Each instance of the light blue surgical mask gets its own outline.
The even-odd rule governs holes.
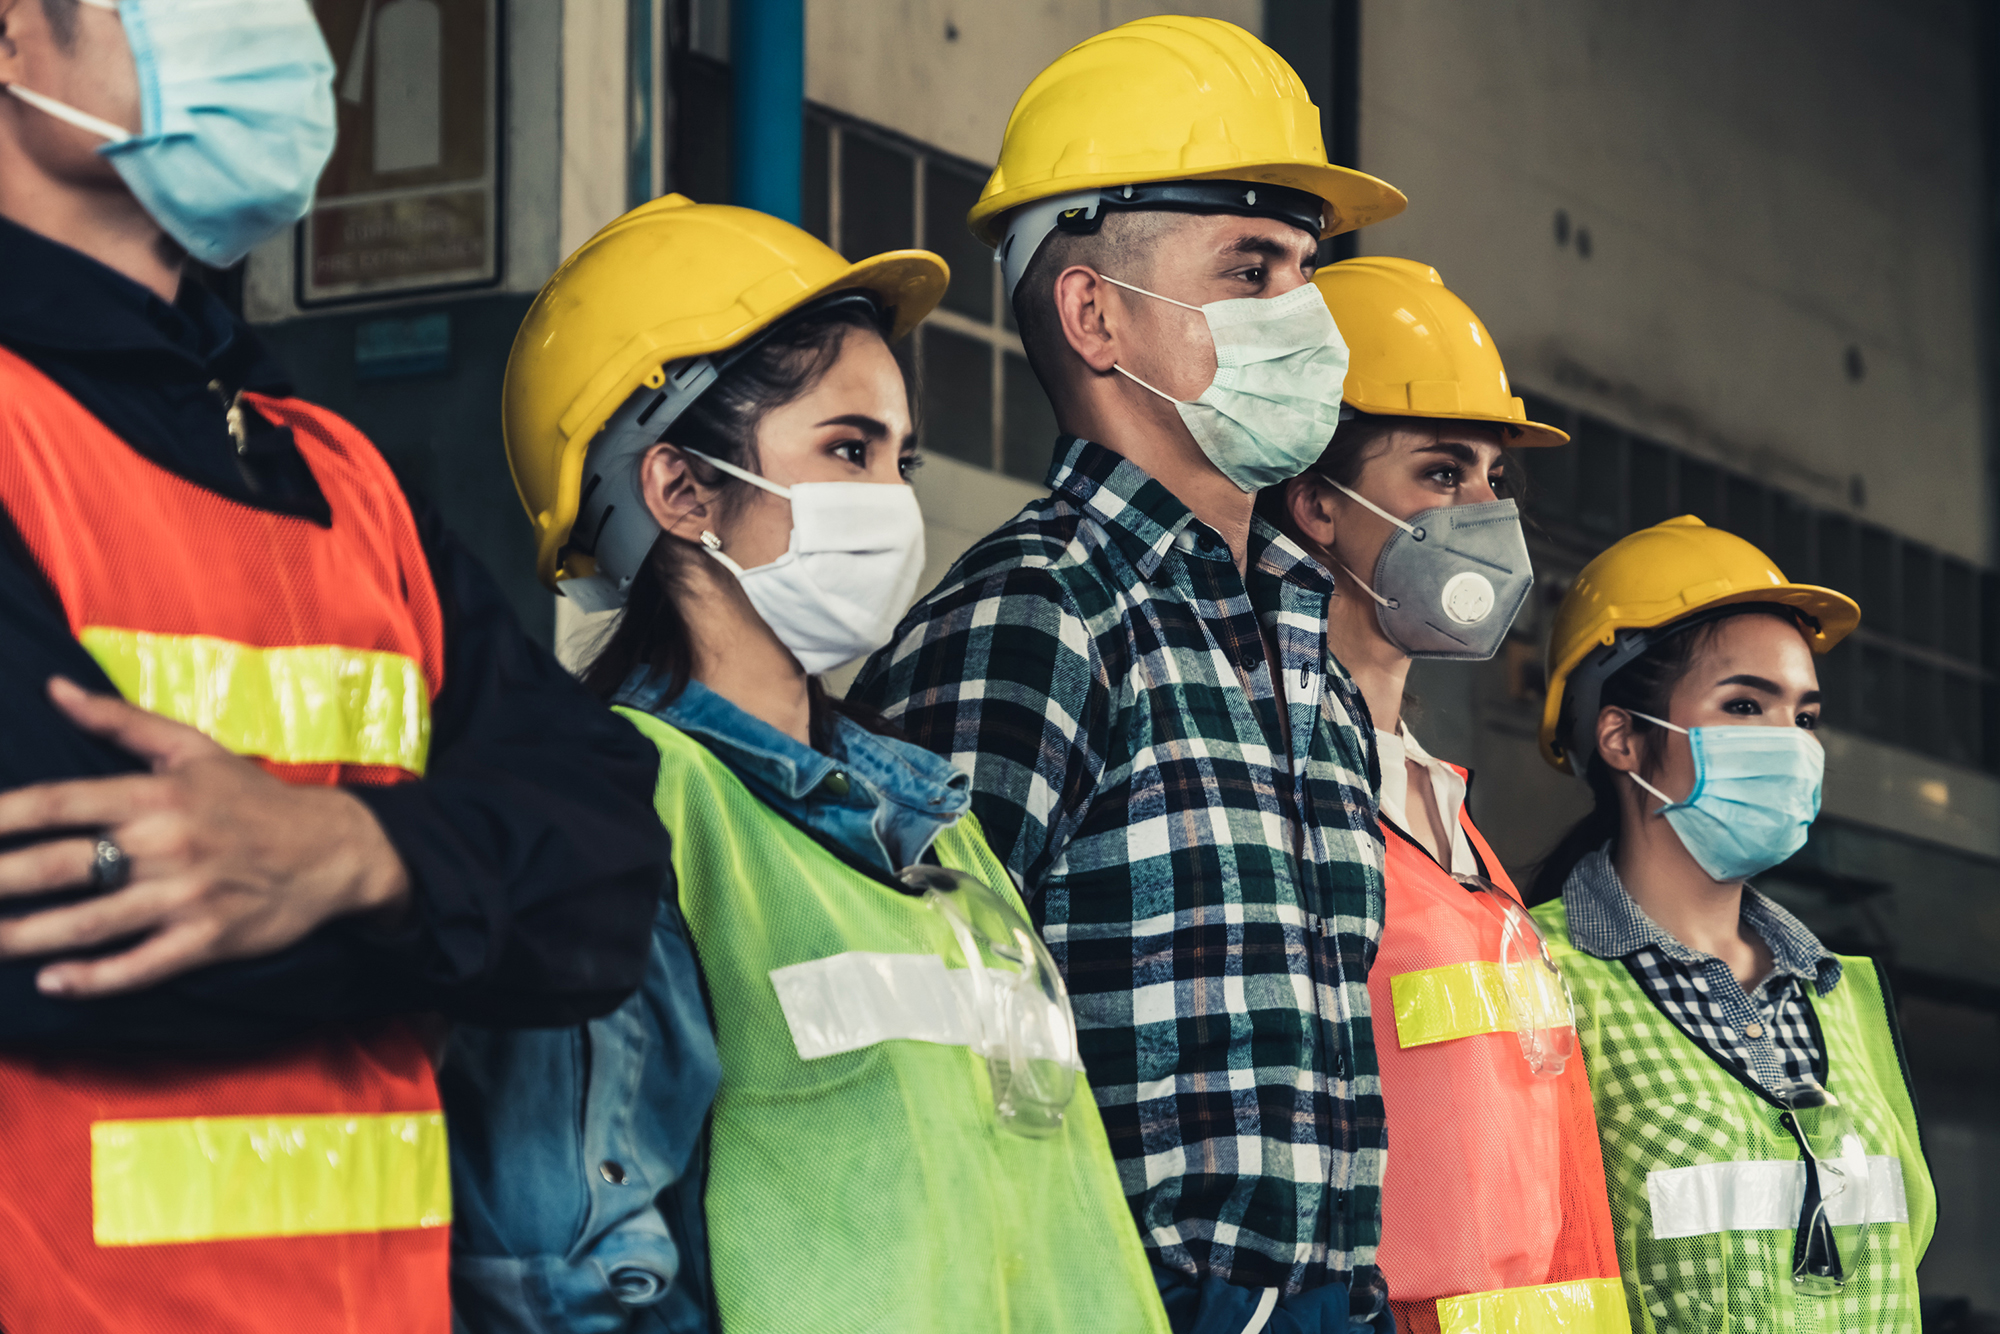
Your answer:
[[[1299,475],[1325,452],[1338,424],[1349,351],[1318,288],[1310,283],[1274,298],[1239,298],[1194,306],[1100,274],[1109,283],[1204,315],[1215,346],[1217,368],[1211,385],[1195,400],[1178,400],[1116,364],[1114,369],[1175,406],[1196,442],[1224,476],[1246,494]]]
[[[1787,860],[1805,844],[1808,829],[1819,813],[1824,769],[1824,749],[1810,733],[1797,727],[1750,725],[1703,726],[1690,729],[1632,710],[1633,715],[1688,736],[1695,769],[1694,785],[1686,799],[1676,802],[1637,774],[1629,775],[1637,785],[1667,804],[1653,813],[1664,816],[1703,871],[1718,882],[1740,881]]]
[[[227,267],[305,216],[335,142],[334,63],[307,0],[80,0],[120,14],[137,70],[142,123],[137,134],[29,89],[9,84],[8,92],[38,109],[109,141],[100,149],[153,220],[192,256],[213,267]]]

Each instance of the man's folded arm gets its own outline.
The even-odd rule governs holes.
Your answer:
[[[428,1009],[476,1023],[553,1027],[609,1011],[639,983],[658,895],[671,891],[665,838],[651,807],[658,757],[639,735],[581,690],[548,653],[526,639],[499,589],[426,507],[412,502],[445,617],[446,679],[434,706],[431,754],[422,782],[350,790],[372,810],[411,875],[411,908],[387,935],[359,921],[338,920],[274,955],[200,969],[139,993],[88,1000],[58,1000],[38,993],[34,977],[46,960],[0,960],[0,1044],[205,1049],[276,1039],[317,1023]],[[0,788],[135,772],[139,762],[72,725],[47,699],[47,677],[64,674],[92,691],[116,692],[77,640],[31,558],[0,515],[0,632],[11,646],[0,663]]]
[[[653,807],[659,754],[643,736],[583,689],[552,655],[524,635],[500,588],[427,507],[412,503],[445,615],[446,681],[434,708],[432,756],[423,782],[351,790],[372,809],[404,861],[413,882],[413,923],[384,945],[434,1009],[465,1021],[498,1025],[559,1026],[610,1012],[643,978],[659,896],[671,891],[667,837]]]

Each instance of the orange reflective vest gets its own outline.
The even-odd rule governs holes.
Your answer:
[[[1384,820],[1387,842],[1385,924],[1369,987],[1390,1142],[1383,1192],[1383,1225],[1378,1257],[1400,1331],[1453,1334],[1500,1329],[1526,1334],[1625,1334],[1629,1329],[1589,1088],[1580,1053],[1554,1079],[1535,1075],[1524,1057],[1500,978],[1502,914],[1485,894],[1469,891],[1410,838]],[[1488,877],[1508,895],[1519,897],[1496,857],[1461,807],[1460,821]]]
[[[285,1334],[448,1331],[448,1165],[439,1095],[422,1045],[402,1023],[330,1031],[252,1056],[208,1060],[0,1055],[0,1117],[8,1147],[0,1157],[0,1326],[11,1331],[281,1331]],[[420,776],[427,756],[431,702],[443,678],[442,616],[412,516],[389,468],[359,431],[333,414],[296,400],[249,399],[269,421],[290,428],[330,507],[331,524],[257,510],[217,495],[142,458],[27,362],[0,349],[0,501],[60,599],[73,632],[129,701],[188,723],[293,783],[381,784]]]

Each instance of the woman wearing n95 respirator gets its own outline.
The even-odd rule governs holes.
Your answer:
[[[537,527],[543,578],[586,608],[623,608],[582,675],[660,750],[656,810],[671,840],[677,891],[663,902],[642,991],[611,1017],[559,1034],[459,1032],[443,1080],[454,1129],[456,1312],[471,1329],[708,1329],[711,1309],[730,1331],[887,1329],[1106,1330],[1164,1334],[1164,1319],[1077,1054],[1074,1024],[1060,977],[971,814],[965,775],[824,693],[816,677],[885,644],[922,571],[924,528],[907,476],[915,462],[907,387],[890,349],[943,295],[946,265],[927,251],[899,251],[851,264],[797,227],[753,211],[665,197],[617,219],[564,264],[525,319],[506,374],[505,439],[518,490]]]
[[[1259,505],[1334,574],[1338,592],[1329,609],[1329,645],[1368,701],[1381,765],[1380,820],[1387,847],[1383,931],[1368,983],[1391,1149],[1382,1186],[1383,1229],[1378,1257],[1400,1331],[1490,1328],[1622,1330],[1626,1322],[1590,1098],[1566,997],[1524,905],[1466,808],[1470,772],[1428,755],[1401,716],[1404,684],[1413,658],[1484,659],[1495,654],[1533,582],[1526,547],[1507,483],[1506,447],[1564,445],[1564,433],[1528,421],[1483,324],[1424,263],[1368,257],[1323,268],[1315,278],[1352,351],[1339,430],[1304,476],[1265,492]]]
[[[1540,738],[1546,759],[1587,780],[1596,806],[1544,862],[1536,882],[1536,912],[1576,996],[1583,1050],[1590,1059],[1619,1254],[1635,1328],[1682,1333],[1754,1328],[1917,1329],[1917,1269],[1935,1224],[1935,1200],[1900,1059],[1894,1003],[1871,960],[1830,954],[1809,929],[1746,882],[1799,851],[1818,812],[1824,755],[1816,735],[1822,705],[1815,663],[1859,623],[1857,604],[1835,591],[1792,583],[1752,544],[1685,516],[1628,536],[1592,561],[1559,608],[1549,649],[1550,687]]]

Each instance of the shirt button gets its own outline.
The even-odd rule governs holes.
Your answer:
[[[850,780],[843,772],[836,770],[828,775],[820,785],[821,789],[834,799],[844,799],[849,795],[851,788]]]
[[[1756,1039],[1764,1037],[1764,1026],[1760,1023],[1753,1022],[1744,1027],[1744,1034],[1751,1038]]]
[[[625,1167],[615,1160],[605,1160],[599,1164],[599,1173],[605,1181],[613,1185],[623,1185],[627,1183],[628,1179]]]

